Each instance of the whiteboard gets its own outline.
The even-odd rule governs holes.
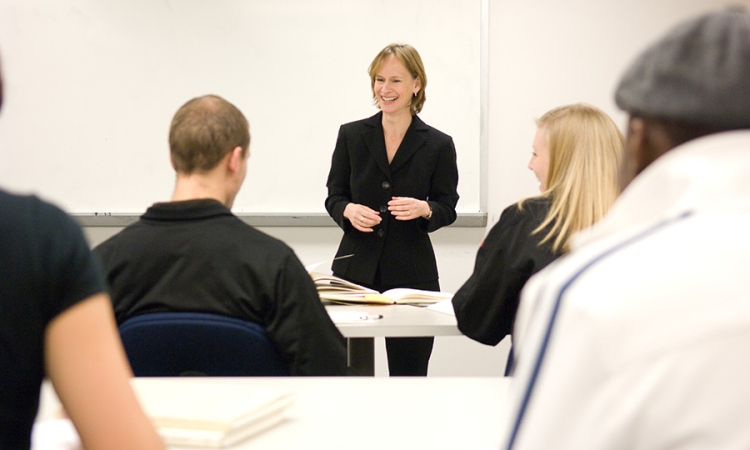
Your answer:
[[[0,55],[5,83],[5,99],[0,120],[0,186],[8,190],[37,193],[74,213],[140,213],[154,202],[170,200],[175,177],[169,162],[168,133],[172,115],[188,99],[209,93],[220,95],[239,107],[250,121],[251,141],[248,175],[232,210],[237,213],[324,213],[327,175],[339,125],[375,114],[367,67],[378,51],[391,42],[410,43],[421,53],[427,72],[426,103],[420,118],[454,138],[460,171],[458,212],[480,211],[480,0],[0,0]]]

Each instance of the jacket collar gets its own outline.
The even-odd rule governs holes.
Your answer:
[[[658,159],[637,176],[621,194],[608,213],[599,223],[575,236],[572,247],[577,247],[631,227],[645,227],[655,222],[679,216],[683,214],[713,211],[743,210],[750,212],[750,130],[742,130],[714,134],[693,140],[675,148]]]
[[[374,159],[383,172],[389,176],[409,160],[426,141],[426,136],[423,134],[428,130],[428,126],[416,115],[412,116],[412,121],[393,160],[390,165],[388,164],[382,124],[382,111],[364,121],[364,123],[371,128],[362,133],[366,144]]]
[[[194,220],[222,216],[233,216],[231,210],[217,200],[213,199],[196,199],[192,200],[178,201],[158,203],[153,204],[141,217],[141,219],[159,221],[173,221]]]

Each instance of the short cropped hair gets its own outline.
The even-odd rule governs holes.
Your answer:
[[[419,79],[421,87],[416,95],[411,98],[410,109],[412,115],[416,115],[421,111],[426,100],[426,93],[427,77],[421,57],[415,48],[407,44],[390,44],[380,51],[370,64],[368,70],[371,80],[371,88],[375,105],[378,106],[377,95],[374,90],[375,81],[377,74],[388,57],[392,55],[396,57],[405,67],[414,79]]]
[[[552,241],[554,252],[565,252],[569,250],[569,238],[576,232],[589,227],[604,216],[619,194],[618,174],[624,145],[623,134],[609,116],[597,108],[586,104],[574,104],[556,108],[549,111],[536,121],[538,127],[543,127],[549,151],[549,168],[546,183],[547,191],[541,194],[551,198],[552,204],[546,218],[534,232],[540,232],[552,225],[542,242]]]
[[[216,95],[207,95],[192,99],[183,105],[176,113],[171,123],[169,138],[169,143],[172,160],[175,170],[180,173],[188,174],[208,171],[216,167],[223,158],[236,147],[241,146],[244,157],[247,153],[250,140],[249,125],[247,120],[239,109],[229,102]]]

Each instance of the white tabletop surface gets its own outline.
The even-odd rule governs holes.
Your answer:
[[[413,337],[462,335],[458,329],[455,316],[435,311],[422,307],[407,305],[327,305],[326,310],[331,311],[362,311],[372,315],[383,315],[381,319],[356,322],[336,323],[337,327],[346,338],[369,337]]]
[[[295,403],[285,411],[285,419],[277,426],[230,448],[259,450],[272,449],[318,449],[335,450],[406,449],[445,450],[494,449],[499,447],[499,427],[503,420],[509,383],[507,378],[430,377],[426,378],[312,377],[279,377],[275,378],[223,378],[222,382],[236,384],[238,390],[247,385],[273,386],[292,389]],[[160,378],[156,382],[215,382],[217,378],[184,378],[178,379]],[[48,393],[42,396],[42,413],[54,409],[55,397]],[[189,447],[171,447],[172,450],[187,450]]]

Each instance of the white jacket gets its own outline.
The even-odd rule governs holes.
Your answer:
[[[572,252],[535,276],[526,284],[516,322],[515,347],[518,358],[503,449],[611,449],[750,449],[750,131],[735,131],[698,138],[665,154],[641,173],[622,194],[606,217],[595,226],[575,237]]]

